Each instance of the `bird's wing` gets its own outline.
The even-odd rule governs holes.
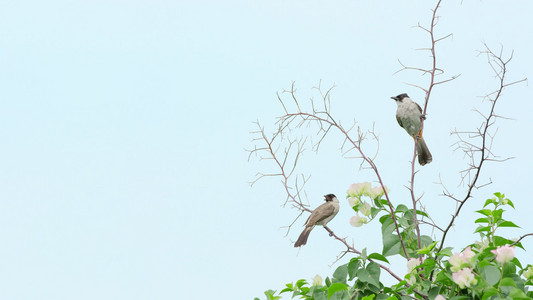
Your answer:
[[[415,102],[413,103],[415,103],[417,107],[421,114],[423,111],[419,104]]]
[[[309,218],[307,222],[307,226],[312,226],[332,215],[334,213],[335,209],[334,205],[330,203],[325,203],[315,209]]]
[[[402,127],[403,129],[403,126],[400,118],[397,114],[396,117],[397,121],[401,128]]]

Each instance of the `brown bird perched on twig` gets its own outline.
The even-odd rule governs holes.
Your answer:
[[[324,196],[326,202],[318,207],[314,210],[306,221],[305,228],[300,235],[298,239],[294,245],[294,247],[298,247],[302,246],[306,244],[310,233],[315,225],[320,225],[324,226],[330,221],[334,218],[339,211],[339,201],[334,194],[328,194]]]

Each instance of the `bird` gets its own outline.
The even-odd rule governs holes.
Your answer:
[[[403,93],[390,98],[396,101],[397,105],[396,119],[401,127],[405,129],[408,134],[414,138],[415,142],[418,140],[417,147],[419,165],[424,166],[432,161],[432,156],[422,136],[422,132],[420,129],[421,119],[426,117],[422,113],[422,108],[405,93]]]
[[[314,210],[312,212],[305,224],[305,228],[304,229],[295,243],[293,247],[300,247],[306,244],[310,233],[315,225],[320,225],[324,226],[336,216],[339,211],[339,201],[334,194],[328,194],[324,196],[326,202],[318,207]]]

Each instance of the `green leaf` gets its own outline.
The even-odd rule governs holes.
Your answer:
[[[417,254],[428,255],[435,246],[436,246],[437,242],[433,242],[428,245],[421,248],[423,249],[418,250],[417,253]]]
[[[495,295],[499,294],[499,291],[495,288],[491,286],[483,290],[483,295],[482,300],[486,300],[491,297]]]
[[[305,284],[308,282],[304,279],[301,279],[297,281],[296,284],[297,287],[300,288]]]
[[[389,261],[385,258],[386,257],[378,253],[372,253],[367,257],[370,259],[378,260],[383,261],[387,263],[389,263]]]
[[[507,277],[503,278],[500,284],[502,286],[511,286],[516,287],[516,285],[513,279],[509,278],[510,277]]]
[[[514,241],[498,236],[494,236],[493,240],[494,244],[496,247],[499,246],[509,245],[514,243]]]
[[[486,216],[491,216],[492,214],[492,210],[488,209],[483,209],[481,210],[475,211]]]
[[[401,250],[401,243],[397,235],[391,235],[387,236],[383,236],[383,247],[382,254],[385,256],[390,256],[402,253],[402,255],[404,254]]]
[[[428,214],[426,212],[419,210],[417,210],[417,214],[420,215],[424,216],[429,218]]]
[[[357,276],[360,281],[368,283],[374,286],[379,288],[380,284],[379,281],[380,271],[379,267],[376,263],[372,262],[370,262],[366,268],[367,269],[359,269],[357,273]]]
[[[381,210],[381,209],[373,207],[371,207],[371,215],[370,215],[372,219],[376,217],[377,215]]]
[[[514,264],[510,262],[506,262],[503,267],[503,276],[506,277],[511,277],[511,276],[516,274],[516,268],[515,264]]]
[[[483,232],[488,232],[490,233],[492,229],[491,226],[481,226],[477,228],[474,233]]]
[[[311,299],[318,300],[327,300],[327,293],[325,289],[323,288],[319,288],[321,289],[314,289],[312,293],[313,298]]]
[[[350,281],[354,278],[355,278],[357,270],[360,268],[361,263],[359,258],[352,258],[348,264],[348,276],[349,276],[348,280]]]
[[[513,263],[521,269],[523,269],[523,268],[519,260],[515,257],[516,258],[514,258],[510,261]]]
[[[440,256],[445,256],[449,257],[453,256],[452,252],[452,248],[448,247],[447,247],[443,249],[437,253]]]
[[[380,268],[378,264],[374,262],[371,262],[367,265],[366,270],[367,270],[374,281],[375,284],[374,285],[379,288],[380,279]]]
[[[447,286],[452,286],[454,283],[450,273],[444,271],[438,272],[435,280],[436,283],[442,283],[442,285]]]
[[[511,200],[507,199],[505,200],[507,200],[507,204],[513,208],[514,209],[515,208],[513,202]]]
[[[497,223],[498,227],[516,227],[520,228],[519,226],[510,221],[503,221],[498,224]]]
[[[325,282],[327,287],[328,287],[332,285],[331,279],[328,277],[326,277]]]
[[[266,294],[267,300],[278,300],[282,298],[279,296],[274,296],[274,295],[276,291],[272,290],[268,290],[264,292],[265,296]]]
[[[292,282],[285,285],[287,286],[285,287],[293,289],[294,286]]]
[[[513,288],[509,294],[510,298],[511,296],[513,300],[516,299],[532,299],[526,295],[523,291],[517,288]]]
[[[487,218],[479,218],[475,220],[475,223],[490,223],[490,220]]]
[[[375,294],[371,294],[373,295],[366,296],[361,299],[363,300],[373,300],[375,298]]]
[[[487,199],[483,207],[484,208],[488,205],[492,203],[493,204],[495,204],[493,199]]]
[[[495,264],[487,260],[481,260],[483,261],[479,261],[478,266],[480,268],[490,265],[494,265]],[[491,253],[490,252],[489,256],[491,259],[495,256]]]
[[[416,268],[424,268],[424,271],[427,278],[429,275],[434,269],[436,265],[436,261],[430,258],[426,258],[423,263],[418,267]]]
[[[348,275],[348,266],[349,265],[345,264],[338,267],[333,274],[333,276],[332,281],[335,283],[346,283],[346,279]]]
[[[347,285],[343,283],[337,282],[338,283],[333,283],[328,289],[327,295],[329,300],[334,293],[335,293],[343,290],[348,291]]]
[[[415,219],[411,216],[404,216],[406,215],[397,217],[397,219],[396,219],[398,223],[401,228],[408,228],[406,227],[412,226],[413,223],[412,220]]]
[[[492,216],[494,217],[495,222],[498,222],[502,217],[502,215],[504,211],[503,209],[497,209],[492,212]]]
[[[480,274],[483,279],[491,286],[496,284],[500,279],[500,271],[496,266],[492,265],[487,265],[489,266],[482,267],[481,270]]]
[[[408,207],[403,204],[399,204],[396,208],[395,212],[396,211],[397,212],[404,212],[408,211]]]
[[[442,289],[438,286],[432,286],[434,287],[430,288],[428,293],[427,294],[429,297],[429,299],[434,299],[439,293],[440,295],[440,289]]]
[[[387,256],[395,255],[400,253],[401,245],[400,241],[397,235],[392,233],[396,230],[392,219],[390,215],[386,215],[380,218],[380,222],[382,223],[382,238],[383,246],[382,255]]]

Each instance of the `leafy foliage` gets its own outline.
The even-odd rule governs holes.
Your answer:
[[[281,299],[281,295],[290,293],[292,298],[323,300],[346,300],[350,299],[371,300],[412,299],[412,297],[434,299],[438,296],[442,299],[480,299],[484,300],[507,299],[533,299],[533,291],[529,291],[529,287],[533,285],[533,268],[530,264],[524,267],[514,255],[515,247],[523,248],[520,242],[515,242],[510,239],[497,235],[498,229],[504,227],[519,227],[512,222],[504,219],[503,215],[506,207],[514,208],[514,204],[501,193],[495,193],[493,198],[487,199],[482,209],[477,211],[481,216],[474,222],[480,226],[474,231],[480,235],[480,240],[467,246],[462,252],[453,254],[449,248],[438,251],[436,242],[424,236],[422,248],[417,250],[417,238],[413,231],[412,210],[398,205],[395,212],[402,229],[401,234],[407,243],[408,253],[411,258],[408,263],[410,270],[402,281],[388,288],[380,281],[381,269],[376,261],[388,263],[387,256],[403,254],[399,249],[398,240],[391,222],[391,216],[386,214],[378,219],[382,225],[383,248],[381,253],[366,254],[366,250],[360,255],[351,259],[349,263],[339,266],[330,278],[315,280],[311,285],[304,279],[298,280],[295,284],[290,283],[278,293],[271,290],[265,292],[267,300]],[[380,203],[380,199],[375,199],[374,203]],[[376,204],[376,209],[385,212],[379,208]]]

